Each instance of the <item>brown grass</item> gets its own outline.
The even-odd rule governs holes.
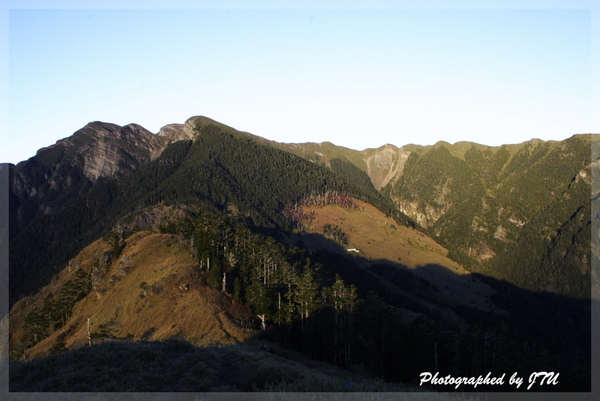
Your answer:
[[[419,231],[400,225],[382,212],[371,205],[357,200],[358,209],[349,209],[334,205],[323,207],[303,207],[303,211],[308,214],[313,213],[314,220],[310,223],[304,221],[304,225],[309,226],[309,232],[316,233],[323,233],[322,226],[326,224],[338,225],[350,238],[347,248],[357,248],[361,252],[357,255],[374,260],[380,259],[400,263],[410,268],[414,268],[428,264],[440,264],[460,274],[468,273],[463,267],[446,257],[449,251]]]
[[[46,356],[58,343],[63,343],[68,350],[88,343],[87,318],[90,318],[90,330],[96,342],[114,338],[134,340],[161,340],[175,336],[184,338],[196,345],[206,345],[218,343],[234,343],[248,339],[254,334],[254,330],[244,328],[226,313],[232,302],[229,297],[207,286],[196,262],[191,255],[188,242],[181,236],[140,232],[131,236],[118,259],[112,262],[92,292],[76,305],[72,315],[66,325],[29,350],[30,357]],[[47,293],[57,288],[74,273],[66,269],[58,275],[55,284],[47,287],[36,297],[21,303],[11,316],[11,335],[15,345],[21,335],[24,318],[34,305],[39,305]],[[90,273],[108,250],[108,246],[100,239],[86,248],[71,262]]]
[[[416,277],[427,283],[422,290],[427,292],[428,297],[436,299],[443,304],[454,306],[462,305],[487,311],[492,310],[500,312],[488,299],[494,292],[490,287],[474,279],[465,268],[447,257],[448,250],[421,232],[401,225],[370,204],[356,200],[358,208],[350,209],[335,205],[320,207],[303,207],[303,212],[312,217],[311,221],[301,221],[310,233],[323,234],[323,226],[327,224],[338,225],[349,237],[348,244],[342,246],[347,249],[357,249],[361,252],[349,252],[347,254],[374,262],[385,261],[401,265],[411,270]]]

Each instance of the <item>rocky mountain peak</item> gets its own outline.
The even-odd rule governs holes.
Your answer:
[[[130,124],[123,127],[112,124],[96,122],[88,125],[73,137],[77,144],[71,163],[76,160],[83,160],[82,170],[84,175],[93,182],[102,177],[112,177],[126,166],[130,169],[137,169],[141,164],[158,156],[164,147],[164,141],[144,128],[136,124]]]
[[[13,223],[19,225],[28,221],[23,211],[29,209],[51,213],[48,199],[68,198],[73,191],[76,193],[102,177],[115,177],[121,174],[127,174],[159,156],[170,141],[154,134],[137,124],[129,124],[123,127],[110,123],[96,121],[89,123],[69,137],[58,141],[53,145],[40,149],[35,156],[14,166],[10,184],[12,193],[22,201],[31,202],[29,206],[22,204],[14,212]]]
[[[180,139],[185,139],[181,135],[185,124],[169,124],[162,127],[156,135],[159,137],[165,138],[168,142],[173,142]]]

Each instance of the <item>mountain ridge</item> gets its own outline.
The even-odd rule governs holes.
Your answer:
[[[486,272],[499,269],[491,263],[504,250],[505,244],[513,242],[527,220],[522,213],[531,214],[534,209],[523,209],[529,202],[523,198],[515,202],[515,189],[522,188],[520,197],[528,196],[522,184],[549,169],[562,177],[560,183],[549,174],[545,174],[547,182],[557,182],[554,197],[590,163],[584,152],[596,136],[576,135],[562,142],[534,140],[518,144],[493,147],[467,142],[459,142],[453,145],[441,141],[431,146],[407,145],[401,148],[388,144],[376,149],[357,151],[329,143],[285,144],[268,140],[233,128],[203,116],[190,117],[184,124],[168,124],[155,135],[135,123],[121,127],[111,123],[91,122],[71,136],[38,151],[35,157],[10,167],[10,237],[15,238],[37,216],[51,215],[57,207],[88,192],[99,179],[122,179],[159,158],[169,146],[180,143],[206,141],[213,131],[219,135],[230,135],[234,142],[247,141],[298,156],[330,171],[347,182],[359,184],[361,193],[366,194],[388,213],[400,213],[406,221],[412,221],[453,250],[454,257],[465,264],[484,263]],[[231,173],[220,167],[212,173],[223,177],[219,179],[237,187],[222,199],[241,197],[252,199],[254,190],[247,186],[245,195],[239,192],[240,187],[231,180]],[[416,178],[431,170],[430,163],[438,163],[434,170],[443,175],[454,164],[454,174],[436,178],[439,182],[431,187],[431,178]],[[185,185],[181,180],[168,189],[161,183],[154,197],[169,196],[179,191],[174,185]],[[459,238],[466,236],[481,238],[479,244],[461,245]],[[577,167],[555,169],[562,163],[580,159]],[[536,203],[541,204],[541,198],[550,188],[539,187]],[[272,211],[266,213],[275,215],[280,206],[265,199]],[[209,191],[202,196],[211,199],[208,180],[201,192]],[[492,217],[493,210],[503,211],[501,220]],[[519,166],[523,163],[531,163],[536,160],[528,170]],[[451,216],[462,216],[463,222],[457,226],[457,218]],[[207,160],[208,166],[214,166],[213,161]],[[464,216],[471,216],[472,221],[466,221]],[[453,197],[460,202],[449,203]],[[448,219],[452,220],[450,225],[444,222]],[[245,154],[240,147],[240,157]],[[219,152],[226,150],[221,146]]]
[[[298,143],[273,141],[244,131],[239,131],[231,127],[204,116],[199,115],[188,118],[184,123],[170,123],[160,128],[157,133],[152,133],[143,127],[135,123],[131,123],[121,126],[108,122],[96,121],[87,124],[80,130],[76,131],[74,135],[87,128],[96,126],[104,129],[96,132],[103,133],[129,129],[141,133],[142,138],[151,138],[160,139],[158,144],[148,144],[154,147],[151,159],[155,159],[169,144],[181,140],[193,140],[196,135],[193,128],[200,128],[208,124],[214,124],[228,131],[232,130],[248,136],[255,140],[298,155],[313,161],[328,164],[332,158],[342,155],[362,170],[368,172],[378,190],[390,181],[378,177],[376,172],[369,173],[369,164],[367,160],[383,152],[388,153],[401,152],[403,158],[406,153],[418,152],[420,153],[439,146],[446,147],[462,159],[468,147],[475,147],[479,149],[488,149],[494,152],[503,147],[517,149],[528,143],[553,142],[562,142],[557,140],[546,141],[535,138],[515,144],[511,144],[492,146],[469,141],[460,141],[453,144],[441,140],[431,145],[419,145],[413,144],[397,145],[388,143],[375,148],[366,148],[362,150],[357,150],[337,145],[327,141],[319,143],[313,142]],[[66,141],[68,143],[71,136],[58,141],[53,145],[41,148],[38,153],[47,151]],[[571,137],[582,137],[599,134],[575,134]],[[105,176],[101,172],[98,176]],[[390,159],[384,156],[384,160]]]
[[[14,359],[84,346],[94,332],[96,341],[163,340],[183,333],[190,340],[213,335],[192,325],[178,334],[173,316],[143,315],[145,309],[177,310],[182,298],[207,301],[210,307],[200,310],[218,334],[216,342],[246,341],[230,334],[248,329],[318,359],[347,367],[354,364],[390,380],[405,380],[420,369],[431,369],[432,360],[459,373],[509,368],[520,359],[506,350],[516,347],[545,368],[575,374],[585,353],[585,300],[589,298],[592,253],[591,240],[591,174],[599,167],[587,151],[597,136],[575,135],[563,141],[533,141],[493,148],[468,142],[380,147],[358,151],[328,143],[279,144],[198,115],[181,124],[168,124],[155,135],[133,123],[123,127],[95,121],[10,169],[10,293],[15,325],[11,332]],[[89,263],[80,263],[89,245],[99,250]],[[245,328],[226,316],[246,319]],[[397,358],[410,361],[405,367],[393,363]],[[470,346],[483,351],[468,358]],[[528,320],[521,309],[530,311],[536,317]],[[569,345],[561,351],[555,347],[563,340]],[[558,352],[562,361],[545,358]],[[553,308],[562,311],[553,319]]]

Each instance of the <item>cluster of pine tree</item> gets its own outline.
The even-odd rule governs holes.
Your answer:
[[[326,237],[331,239],[338,243],[343,245],[347,245],[349,240],[349,235],[342,230],[338,225],[326,224],[322,228],[324,233]]]
[[[289,248],[270,237],[254,233],[235,217],[215,214],[203,214],[195,219],[181,219],[177,222],[161,227],[161,231],[182,234],[191,239],[192,251],[199,263],[201,270],[206,273],[208,283],[215,288],[252,307],[265,329],[269,322],[277,324],[289,324],[297,320],[302,322],[308,319],[314,311],[327,307],[337,310],[349,309],[356,300],[356,289],[346,286],[339,276],[330,277],[299,248]]]
[[[24,330],[24,334],[21,341],[24,349],[31,347],[48,337],[51,333],[64,326],[71,316],[74,306],[90,292],[92,288],[90,275],[80,268],[76,271],[74,280],[69,280],[57,291],[55,296],[52,292],[47,296],[40,308],[33,309],[25,318]]]
[[[301,206],[307,206],[322,207],[330,205],[338,205],[344,208],[351,209],[355,209],[358,207],[352,198],[348,193],[341,193],[334,191],[327,191],[321,194],[317,193],[312,193],[307,196],[300,201]]]
[[[337,271],[331,263],[343,263],[341,259],[313,258],[302,249],[284,245],[270,237],[252,232],[240,217],[222,214],[205,213],[194,219],[185,218],[161,227],[162,231],[184,235],[190,239],[193,252],[209,284],[252,310],[255,328],[262,330],[267,338],[304,353],[309,357],[355,369],[389,380],[417,383],[420,372],[433,370],[454,375],[477,375],[481,372],[532,371],[541,366],[565,373],[565,385],[581,386],[586,376],[585,347],[576,347],[563,351],[557,346],[544,341],[542,333],[532,332],[526,322],[516,324],[507,319],[494,320],[468,309],[455,311],[470,324],[464,330],[446,322],[442,310],[422,309],[420,314],[400,296],[388,301],[368,279],[368,274],[354,269],[350,265],[342,266]],[[573,366],[578,366],[579,372],[573,371]]]
[[[227,294],[237,301],[250,307],[263,332],[276,333],[277,340],[288,346],[293,346],[305,351],[311,348],[311,353],[337,363],[346,362],[350,337],[349,327],[354,310],[359,300],[356,287],[346,284],[340,276],[329,273],[311,260],[303,249],[286,247],[270,237],[254,233],[236,217],[216,214],[203,214],[194,219],[182,219],[161,227],[162,232],[182,234],[191,239],[193,254],[197,259],[209,285]],[[306,339],[320,337],[318,343]],[[321,324],[316,324],[315,320],[322,320]]]
[[[350,194],[346,194],[328,190],[321,194],[317,193],[312,193],[290,206],[285,206],[282,211],[282,214],[289,219],[295,227],[302,231],[306,230],[306,223],[307,221],[309,226],[314,217],[314,209],[307,213],[304,209],[306,207],[323,207],[331,205],[337,205],[349,209],[356,209],[358,206]],[[324,231],[327,230],[324,226]]]

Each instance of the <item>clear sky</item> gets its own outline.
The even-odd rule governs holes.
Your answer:
[[[427,145],[443,140],[453,143],[464,140],[490,145],[517,143],[534,138],[562,140],[576,133],[600,132],[593,108],[597,81],[593,81],[592,37],[596,15],[592,9],[593,1],[395,1],[311,2],[119,1],[22,1],[8,1],[2,12],[5,63],[1,68],[6,74],[1,95],[6,96],[3,129],[6,134],[0,145],[0,161],[15,163],[35,155],[36,150],[68,136],[92,120],[119,124],[138,123],[153,132],[170,123],[182,123],[193,115],[204,115],[240,130],[281,142],[329,142],[356,149],[379,147],[387,143],[401,146],[410,143]]]

